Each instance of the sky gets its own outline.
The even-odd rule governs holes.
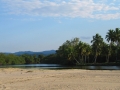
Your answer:
[[[88,43],[91,41],[93,36],[97,33],[98,33],[104,38],[109,29],[111,29],[120,28],[120,0],[0,0],[0,52],[9,52],[28,51],[32,51],[36,52],[50,50],[57,50],[66,40],[70,40],[76,37],[80,38],[81,41]]]

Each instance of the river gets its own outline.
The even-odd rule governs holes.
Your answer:
[[[0,68],[33,68],[46,69],[81,69],[94,70],[120,70],[120,66],[65,66],[57,64],[26,64],[22,65],[10,65],[0,66]]]

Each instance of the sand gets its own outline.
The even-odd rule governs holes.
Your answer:
[[[118,70],[87,70],[75,69],[57,70],[38,69],[28,69],[10,68],[0,68],[0,90],[120,90],[120,71]]]

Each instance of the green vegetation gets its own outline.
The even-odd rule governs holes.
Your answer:
[[[0,53],[0,65],[20,64],[36,64],[40,63],[55,64],[73,65],[107,65],[120,65],[120,29],[118,28],[114,29],[116,30],[109,30],[106,35],[105,38],[107,42],[105,42],[101,36],[101,35],[98,34],[94,35],[92,40],[91,41],[91,45],[87,43],[80,41],[79,38],[73,38],[72,40],[68,40],[61,45],[58,49],[55,54],[45,55],[30,55],[24,54],[19,56],[12,54],[6,54]]]
[[[116,65],[120,62],[119,58],[120,60],[120,29],[118,28],[114,29],[116,30],[110,30],[108,31],[105,39],[108,41],[106,42],[102,40],[104,39],[100,36],[102,35],[96,34],[91,41],[91,45],[83,42],[78,39],[80,38],[75,38],[69,41],[68,39],[65,43],[63,43],[56,52],[58,57],[59,57],[60,60],[61,58],[62,63],[68,64],[72,63],[70,64],[85,65],[99,65],[97,64],[111,65],[116,64]],[[66,61],[63,61],[64,59]]]

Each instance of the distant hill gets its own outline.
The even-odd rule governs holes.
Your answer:
[[[5,54],[10,54],[19,55],[17,56],[25,54],[32,55],[41,55],[39,54],[46,55],[55,54],[56,52],[56,50],[49,50],[47,51],[38,52],[28,51],[21,51],[13,53],[7,53]]]

